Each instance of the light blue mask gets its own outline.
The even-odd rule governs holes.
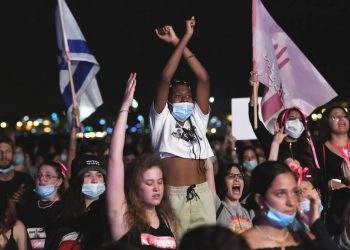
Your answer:
[[[193,111],[194,105],[193,103],[187,102],[181,102],[179,103],[175,103],[171,104],[173,108],[172,110],[172,114],[175,119],[181,122],[183,122],[187,120],[191,115]]]
[[[24,162],[24,158],[25,159],[23,154],[15,154],[14,160],[14,164],[17,165],[22,164]]]
[[[306,201],[299,202],[299,204],[301,208],[304,212],[309,212],[310,210],[310,204],[311,204],[310,200],[304,200]],[[319,209],[320,213],[322,212],[324,208],[321,202],[322,201],[318,201],[319,205]]]
[[[9,166],[8,166],[4,168],[0,168],[0,173],[5,174],[6,174],[13,170],[15,168],[13,167],[15,166],[11,165]]]
[[[296,215],[296,212],[295,212],[291,215],[279,212],[268,205],[266,204],[268,206],[269,210],[266,214],[267,217],[270,222],[277,226],[282,227],[286,227],[292,223],[293,223],[294,220]]]
[[[253,171],[258,164],[257,160],[250,160],[252,161],[243,162],[243,167],[248,171]]]
[[[83,184],[82,187],[82,192],[88,200],[89,199],[94,199],[96,198],[105,192],[105,183],[92,183],[88,184]]]
[[[36,192],[37,194],[40,198],[46,198],[50,196],[56,191],[56,187],[55,185],[51,185],[43,186],[38,185],[34,190],[35,194]]]

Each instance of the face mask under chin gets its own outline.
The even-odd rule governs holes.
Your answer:
[[[286,227],[292,223],[293,223],[294,220],[296,215],[296,212],[295,212],[291,215],[280,212],[270,206],[266,203],[266,205],[268,208],[268,210],[265,214],[268,220],[273,224],[279,227]]]
[[[1,168],[0,169],[0,173],[5,174],[6,174],[13,170],[14,168],[14,167],[12,164]]]

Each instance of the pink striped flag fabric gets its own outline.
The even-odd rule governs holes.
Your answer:
[[[265,85],[265,91],[262,99],[261,106],[262,115],[265,125],[270,132],[273,133],[274,122],[281,110],[295,106],[301,109],[306,116],[310,115],[314,109],[325,104],[337,96],[337,94],[324,78],[302,52],[287,35],[277,24],[270,15],[260,0],[252,0],[253,49],[253,70],[257,72],[259,82]]]

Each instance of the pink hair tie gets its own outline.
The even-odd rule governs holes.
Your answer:
[[[56,160],[53,160],[53,162],[58,164],[60,167],[62,176],[65,178],[67,177],[67,171],[68,171],[66,166],[61,162]]]
[[[298,177],[297,185],[300,186],[302,179],[303,181],[304,176],[306,176],[309,172],[310,171],[308,167],[304,167],[298,166],[297,165],[293,163],[289,163],[288,166],[294,174],[296,174]]]

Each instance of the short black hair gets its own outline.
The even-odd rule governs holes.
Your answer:
[[[7,137],[0,137],[0,143],[4,143],[10,145],[12,149],[12,153],[14,154],[15,150],[15,144],[13,140],[11,138]]]

